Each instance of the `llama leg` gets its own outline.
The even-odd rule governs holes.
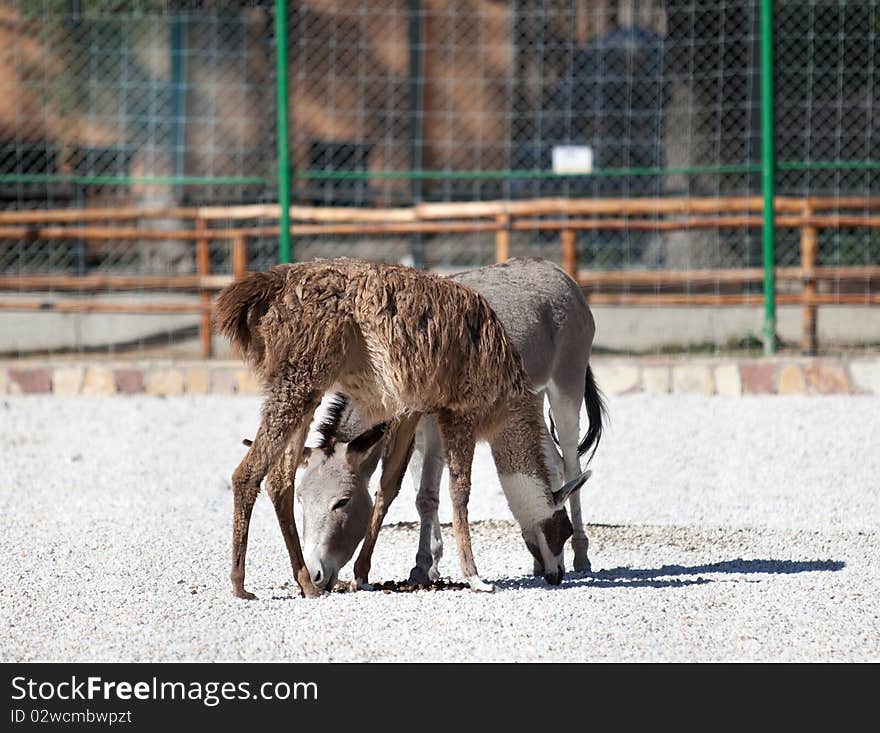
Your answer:
[[[591,572],[591,563],[588,555],[589,541],[584,528],[581,505],[580,494],[580,488],[571,494],[568,501],[571,512],[571,519],[574,531],[572,539],[572,545],[574,552],[574,561],[573,566],[575,571],[582,572]]]
[[[313,411],[317,401],[313,397],[309,400],[269,400],[264,406],[261,425],[247,453],[234,472],[232,478],[234,500],[231,579],[234,596],[250,600],[256,597],[244,589],[245,567],[249,524],[253,507],[262,481],[270,467],[280,459],[287,445],[292,432],[300,426],[306,415]],[[301,559],[298,539],[294,536],[295,545]]]
[[[438,417],[445,448],[446,457],[450,478],[450,490],[453,512],[453,527],[462,571],[473,591],[494,592],[494,586],[482,580],[479,576],[474,559],[469,529],[467,509],[471,485],[471,469],[475,445],[475,434],[473,418],[443,413]]]
[[[232,565],[230,576],[235,597],[250,600],[256,599],[255,595],[245,590],[244,585],[245,569],[249,524],[252,511],[259,489],[259,481],[249,481],[241,464],[233,476],[234,507],[233,514]]]
[[[292,435],[281,459],[271,469],[267,478],[267,491],[273,503],[279,525],[287,548],[294,577],[302,590],[304,596],[315,597],[323,594],[311,582],[309,573],[304,561],[294,516],[295,473],[297,469],[314,408],[304,417],[301,426]]]
[[[579,426],[579,412],[583,397],[581,388],[566,390],[572,394],[566,394],[552,382],[547,391],[556,424],[562,456],[565,482],[577,477],[581,471],[580,462],[577,451]],[[590,572],[591,568],[588,552],[589,543],[584,527],[581,506],[580,489],[570,494],[569,501],[573,530],[572,545],[574,553],[574,571]]]
[[[420,468],[416,504],[420,519],[420,534],[415,566],[412,569],[408,581],[410,585],[426,585],[439,578],[439,563],[443,552],[438,513],[439,497],[439,488],[443,467],[442,442],[435,418],[431,416],[422,419],[418,427],[412,463],[417,463]]]
[[[358,589],[371,590],[368,582],[371,560],[377,538],[388,509],[398,494],[412,452],[414,435],[420,415],[413,415],[403,419],[387,438],[383,452],[382,460],[383,464],[379,487],[365,538],[354,566],[355,584]]]

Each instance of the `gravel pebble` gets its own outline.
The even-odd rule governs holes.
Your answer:
[[[634,395],[610,399],[611,424],[593,463],[594,475],[583,493],[594,573],[569,575],[558,589],[530,576],[531,560],[506,507],[485,445],[477,450],[471,508],[474,548],[481,574],[499,587],[494,595],[452,591],[333,593],[312,602],[299,598],[270,502],[261,496],[251,525],[247,585],[260,599],[249,603],[231,598],[228,576],[231,500],[229,476],[245,450],[239,441],[254,434],[259,414],[258,398],[213,396],[165,398],[9,397],[0,402],[0,498],[4,515],[0,596],[0,659],[5,660],[309,660],[880,660],[880,397],[722,397]],[[372,580],[389,583],[406,578],[418,543],[413,491],[408,480],[376,547]],[[444,525],[443,574],[461,582],[451,529]],[[441,496],[441,521],[450,521],[445,489]]]

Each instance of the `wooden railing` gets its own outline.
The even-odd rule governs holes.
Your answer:
[[[761,228],[762,201],[759,197],[721,198],[605,199],[543,199],[526,201],[425,204],[409,208],[379,209],[292,206],[291,236],[360,236],[494,232],[496,262],[509,258],[511,231],[558,231],[563,268],[579,281],[592,304],[647,306],[703,306],[760,305],[763,295],[744,291],[744,285],[763,281],[762,268],[675,270],[582,270],[578,263],[576,241],[577,231],[658,231]],[[94,293],[150,290],[198,293],[198,302],[107,302],[59,297],[0,298],[0,310],[29,311],[140,313],[199,313],[202,354],[211,356],[211,295],[247,271],[248,243],[250,238],[279,236],[279,226],[261,223],[279,219],[278,205],[143,210],[137,208],[0,212],[0,248],[21,240],[108,242],[183,241],[193,244],[196,275],[0,275],[0,291]],[[802,350],[814,354],[817,347],[817,306],[829,304],[880,305],[880,264],[845,267],[817,267],[817,232],[823,228],[880,228],[880,197],[776,198],[776,227],[800,231],[800,267],[776,268],[779,305],[801,304],[803,313]],[[211,273],[210,243],[224,242],[230,249],[231,275]],[[186,225],[172,230],[142,228],[141,222],[164,219]],[[822,292],[822,282],[834,283],[834,292]]]

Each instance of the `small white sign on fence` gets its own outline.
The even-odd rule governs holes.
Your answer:
[[[593,151],[590,146],[578,145],[558,145],[553,147],[552,154],[552,168],[554,173],[571,174],[593,172]]]

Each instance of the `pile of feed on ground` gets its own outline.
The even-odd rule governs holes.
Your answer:
[[[371,584],[373,592],[380,591],[386,593],[412,593],[422,591],[434,592],[439,591],[457,591],[469,589],[468,583],[454,581],[450,578],[441,578],[426,584],[411,584],[405,580],[390,580]],[[353,581],[338,581],[332,592],[337,593],[348,593],[356,590]]]

